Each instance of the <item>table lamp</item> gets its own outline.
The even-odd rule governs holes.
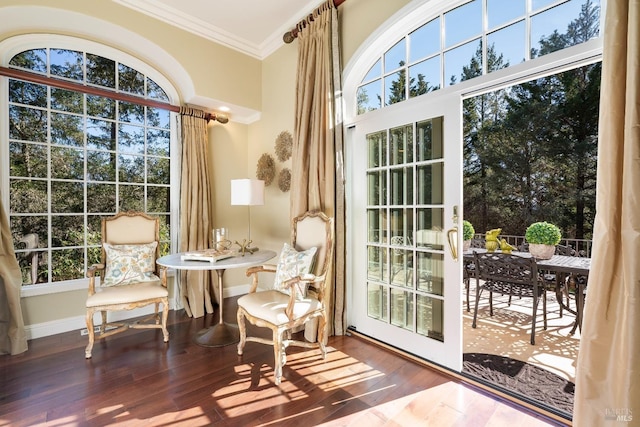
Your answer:
[[[252,242],[250,235],[251,221],[250,207],[256,205],[264,205],[264,181],[255,179],[236,179],[231,181],[231,205],[240,205],[248,207],[249,226],[248,227],[248,238],[243,240],[242,243],[236,241],[235,243],[239,246],[243,257],[246,252],[253,253],[259,249],[256,247],[249,247]]]

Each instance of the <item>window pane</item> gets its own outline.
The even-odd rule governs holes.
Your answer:
[[[130,123],[139,124],[144,124],[145,120],[145,107],[141,105],[123,102],[119,102],[119,120]]]
[[[481,57],[479,58],[481,63],[477,63],[477,67],[473,69],[469,69],[469,65],[474,58],[477,58],[477,53],[481,51],[481,41],[479,39],[460,46],[445,53],[444,67],[445,71],[445,86],[455,85],[461,81],[480,75],[482,68]],[[465,66],[467,69],[465,72]]]
[[[87,114],[91,116],[115,120],[116,118],[116,100],[92,95],[86,95],[87,103]]]
[[[79,213],[84,212],[84,202],[83,183],[74,182],[52,181],[51,184],[51,212],[58,213]]]
[[[87,121],[87,147],[96,149],[115,150],[116,148],[116,142],[115,133],[116,123],[111,121],[99,120],[89,118]]]
[[[149,157],[147,160],[147,182],[153,184],[163,184],[170,185],[170,160],[167,158]]]
[[[12,57],[9,63],[10,65],[30,70],[34,72],[46,73],[47,69],[47,62],[46,49],[33,49],[31,50],[27,50]]]
[[[385,105],[390,105],[402,101],[406,99],[406,70],[404,69],[393,74],[388,76],[384,78],[385,84],[385,90],[386,100]]]
[[[445,47],[450,47],[463,41],[482,33],[482,2],[479,0],[475,0],[471,2],[450,11],[444,15],[445,25]]]
[[[112,89],[115,89],[115,61],[96,55],[87,53],[87,82],[93,84]]]
[[[443,158],[442,118],[442,117],[432,119],[416,123],[417,161],[423,161]]]
[[[112,153],[96,151],[91,151],[87,150],[87,179],[93,181],[108,181],[115,182],[116,178],[116,154]]]
[[[412,62],[422,59],[439,52],[440,50],[440,18],[438,17],[409,34],[410,50],[409,57],[409,61]]]
[[[504,28],[498,31],[488,34],[487,39],[488,45],[487,62],[487,71],[490,72],[526,61],[527,55],[525,44],[526,38],[526,28],[523,20],[517,23]],[[502,55],[501,59],[498,58]]]
[[[118,138],[118,149],[123,152],[132,153],[144,154],[144,128],[140,126],[125,125],[123,124],[119,126]]]
[[[87,243],[90,245],[101,245],[101,221],[102,217],[97,215],[87,215]],[[90,260],[90,264],[96,263],[100,261],[100,248],[95,248],[99,250],[97,250],[98,258]]]
[[[136,183],[144,183],[145,179],[144,157],[140,156],[126,155],[118,155],[118,174],[120,182]]]
[[[169,129],[170,127],[170,111],[163,109],[147,107],[147,126],[160,127],[158,128]]]
[[[147,95],[149,98],[168,103],[169,99],[165,91],[156,83],[152,79],[147,78]]]
[[[384,72],[387,73],[401,66],[406,64],[406,43],[404,37],[384,54]]]
[[[40,107],[47,108],[47,86],[10,79],[9,82],[9,102],[13,103],[17,103]]]
[[[358,114],[363,114],[363,113],[381,108],[382,97],[381,90],[381,80],[377,80],[358,88],[357,93],[357,110]]]
[[[51,163],[52,167],[51,174],[51,178],[81,180],[84,178],[84,150],[62,147],[51,147]]]
[[[155,213],[166,212],[170,212],[170,191],[169,187],[148,186],[147,189],[148,196],[147,197],[147,211]]]
[[[380,58],[371,68],[368,72],[365,77],[362,81],[365,82],[375,79],[379,78],[381,75],[382,63]]]
[[[118,89],[126,92],[137,95],[145,95],[144,86],[145,79],[143,74],[134,69],[127,66],[123,64],[118,64],[119,85]]]
[[[17,140],[39,142],[47,142],[47,132],[48,128],[47,121],[47,111],[32,108],[20,107],[13,105],[9,105],[9,138]]]
[[[47,178],[47,146],[39,144],[30,144],[10,142],[10,157],[9,161],[10,167],[10,175],[18,177],[43,178]]]
[[[80,246],[84,246],[84,216],[80,215],[74,215],[70,216],[52,216],[52,247],[59,247]]]
[[[488,26],[490,30],[521,17],[524,17],[526,12],[526,0],[487,0],[487,6]]]
[[[166,156],[168,157],[170,154],[170,132],[165,130],[149,129],[147,132],[147,154],[153,155]]]
[[[79,279],[85,277],[84,266],[84,249],[64,249],[60,250],[54,250],[51,252],[52,256],[52,280],[57,281]]]
[[[441,300],[421,295],[417,295],[416,303],[417,305],[417,312],[416,321],[417,323],[416,332],[431,338],[444,342],[443,329],[443,301]]]
[[[23,180],[10,180],[10,209],[11,213],[45,213],[48,211],[47,206],[47,181]]]
[[[413,66],[409,67],[410,89],[410,97],[414,97],[436,90],[440,89],[440,56],[435,57],[421,62]]]
[[[73,91],[55,88],[51,88],[51,108],[57,110],[79,114],[83,114],[84,110],[84,95],[81,93]]]
[[[51,141],[53,144],[57,144],[81,147],[84,145],[84,124],[83,117],[74,115],[58,113],[51,113]]]
[[[83,56],[82,52],[63,49],[50,49],[50,72],[53,76],[57,76],[79,81],[83,81]]]
[[[128,210],[145,211],[144,206],[144,187],[137,185],[119,185],[119,210]]]
[[[101,213],[114,214],[116,211],[116,186],[113,184],[99,184],[89,183],[87,186],[87,212],[94,213]]]

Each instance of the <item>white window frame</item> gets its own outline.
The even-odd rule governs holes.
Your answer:
[[[158,84],[167,94],[170,104],[180,104],[180,99],[176,88],[162,73],[145,62],[127,53],[103,44],[76,37],[51,34],[26,34],[19,36],[12,37],[0,42],[0,65],[7,67],[11,58],[17,54],[26,50],[49,47],[85,51],[108,58],[127,65],[141,72]],[[171,177],[170,186],[171,190],[170,194],[171,236],[171,246],[173,250],[177,245],[179,210],[180,148],[178,134],[178,115],[174,112],[170,112],[170,171]],[[8,165],[9,153],[9,145],[8,141],[9,127],[7,114],[8,108],[8,78],[0,78],[0,111],[6,112],[0,115],[0,193],[4,205],[8,211],[9,203],[9,169]],[[88,285],[88,278],[78,279],[51,283],[35,284],[21,287],[21,296],[26,297],[85,289]]]

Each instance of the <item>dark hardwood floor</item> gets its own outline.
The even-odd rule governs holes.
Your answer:
[[[31,340],[27,353],[15,356],[0,356],[0,426],[175,426],[361,426],[533,426],[558,424],[486,393],[460,380],[431,369],[360,338],[352,336],[330,337],[327,359],[322,361],[318,351],[290,347],[281,387],[273,385],[273,352],[270,346],[248,342],[243,356],[237,356],[235,345],[215,348],[200,347],[191,340],[197,331],[216,322],[217,313],[196,319],[189,318],[183,311],[170,312],[170,342],[164,344],[160,330],[133,330],[95,342],[92,359],[84,359],[84,348],[88,339],[77,331]],[[225,300],[225,319],[235,323],[235,297]]]

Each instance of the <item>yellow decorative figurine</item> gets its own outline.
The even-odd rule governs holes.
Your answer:
[[[500,243],[498,241],[498,236],[501,232],[501,228],[497,228],[499,229],[494,229],[487,231],[485,236],[486,243],[486,247],[487,251],[492,253],[493,252],[500,247]]]
[[[502,238],[500,242],[500,246],[502,253],[509,254],[511,254],[512,250],[516,249],[515,247],[509,244],[506,240],[507,239]]]

